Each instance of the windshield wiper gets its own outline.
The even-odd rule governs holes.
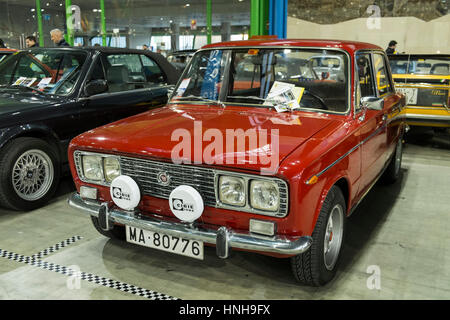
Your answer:
[[[7,86],[7,88],[18,89],[24,89],[38,93],[42,95],[47,95],[44,92],[40,91],[35,88],[25,86],[17,85],[9,85],[11,86]]]
[[[219,100],[215,100],[199,96],[189,95],[190,96],[181,97],[177,97],[177,99],[183,99],[181,100],[190,99],[198,99],[203,102],[207,102],[212,103],[216,105],[218,105],[224,108],[225,108],[225,104]]]
[[[250,99],[255,100],[262,101],[264,102],[268,100],[255,96],[227,96],[227,100],[228,98],[245,99]]]
[[[293,110],[289,107],[288,103],[283,103],[279,101],[272,99],[266,99],[255,96],[227,96],[227,100],[228,98],[245,99],[250,99],[260,101],[264,103],[265,102],[272,103],[272,105],[267,105],[261,104],[262,106],[271,107],[275,109],[276,111],[276,106],[279,106],[284,107],[288,110],[291,111]]]

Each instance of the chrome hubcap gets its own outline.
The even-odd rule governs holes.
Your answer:
[[[329,270],[333,269],[337,261],[339,254],[342,242],[343,232],[343,209],[341,205],[337,204],[333,208],[329,217],[326,228],[324,242],[324,259],[325,267]]]
[[[13,167],[12,174],[12,181],[15,192],[23,199],[29,201],[37,200],[43,197],[49,190],[52,184],[54,176],[54,172],[52,162],[48,155],[40,150],[34,149],[26,152],[19,156]]]

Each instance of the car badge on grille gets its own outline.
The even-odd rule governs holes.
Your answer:
[[[167,172],[163,171],[158,173],[157,178],[158,183],[164,186],[168,186],[170,183],[171,178],[169,174]]]

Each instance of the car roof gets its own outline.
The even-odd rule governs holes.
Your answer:
[[[142,54],[149,53],[153,53],[153,52],[146,50],[135,49],[123,48],[108,47],[96,46],[87,46],[85,47],[39,47],[28,49],[29,50],[59,50],[80,51],[96,51],[115,54],[113,53],[138,53]]]
[[[158,53],[152,52],[148,50],[133,49],[123,48],[105,47],[99,46],[94,46],[92,47],[40,47],[24,50],[24,52],[29,52],[46,50],[65,51],[82,51],[92,53],[99,52],[107,54],[140,54],[145,55],[151,58],[161,67],[165,70],[170,84],[178,82],[179,73],[175,67],[170,64],[164,56]]]
[[[194,49],[185,49],[187,50],[182,50],[174,51],[169,53],[170,55],[177,54],[187,54],[194,53],[198,50]]]
[[[358,50],[370,49],[375,50],[383,50],[382,48],[376,45],[368,43],[355,41],[339,40],[310,39],[273,39],[269,40],[265,39],[249,39],[251,40],[230,41],[217,43],[204,46],[202,49],[205,49],[219,47],[243,47],[266,46],[277,46],[284,47],[282,46],[303,47],[321,47],[319,48],[328,47],[334,49],[342,49],[352,53]]]

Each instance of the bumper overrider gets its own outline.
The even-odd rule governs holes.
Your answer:
[[[232,248],[285,255],[296,255],[304,252],[309,249],[312,243],[312,238],[308,236],[297,237],[275,236],[271,237],[257,236],[250,233],[237,232],[225,227],[221,227],[216,230],[205,228],[195,223],[188,224],[184,223],[170,222],[151,217],[141,215],[138,211],[130,212],[115,207],[111,209],[107,203],[102,203],[92,200],[84,200],[76,191],[69,196],[68,202],[70,206],[92,216],[99,218],[100,225],[106,230],[111,228],[115,223],[133,227],[154,232],[158,232],[173,236],[179,236],[188,239],[200,241],[216,246],[216,253],[221,258],[227,258]]]

